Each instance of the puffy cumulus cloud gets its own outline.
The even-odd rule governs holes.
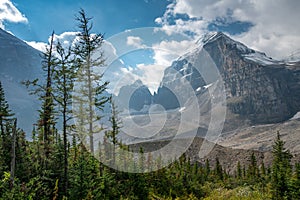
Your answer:
[[[155,64],[158,65],[167,67],[170,66],[175,59],[189,52],[193,49],[197,47],[194,41],[190,40],[186,40],[178,41],[172,40],[170,41],[163,41],[152,46],[154,53],[153,59],[155,60]]]
[[[299,49],[300,39],[300,28],[299,24],[300,14],[300,1],[294,0],[296,1],[283,1],[275,0],[277,1],[268,0],[262,1],[256,0],[254,4],[252,12],[245,12],[241,15],[240,12],[235,13],[236,16],[250,21],[255,25],[247,32],[237,36],[235,38],[255,49],[265,52],[269,55],[275,58],[279,59],[287,57],[292,52]],[[249,14],[253,13],[253,15]]]
[[[3,22],[6,21],[16,23],[27,23],[28,21],[28,20],[15,6],[10,0],[1,0],[0,3],[0,28],[5,29]]]
[[[127,45],[139,48],[142,48],[146,46],[142,44],[143,42],[143,41],[140,37],[134,36],[128,36],[126,42]]]
[[[58,41],[63,45],[61,46],[68,47],[74,45],[74,44],[77,40],[77,36],[78,32],[65,32],[59,35],[54,34],[54,42],[58,42]],[[51,39],[51,35],[48,40],[50,44]]]
[[[117,96],[119,92],[120,88],[126,85],[129,85],[133,83],[140,78],[139,77],[134,71],[136,71],[131,67],[126,67],[122,65],[118,65],[116,69],[108,68],[104,73],[103,79],[104,77],[105,81],[108,81],[109,83],[107,89],[108,92]]]
[[[155,91],[156,92],[159,86],[164,74],[165,66],[163,65],[154,64],[148,65],[142,64],[138,64],[136,70],[141,72],[138,73],[142,74],[139,78],[143,83],[145,85],[149,88],[149,90],[153,95]]]
[[[105,62],[108,65],[113,62],[117,59],[116,50],[114,46],[109,42],[107,40],[103,40],[103,42],[100,48],[95,53],[96,56],[100,56],[101,53],[104,56]],[[73,46],[77,43],[79,39],[77,35],[78,35],[78,32],[64,32],[64,33],[57,35],[55,33],[54,38],[54,42],[56,42],[60,41],[61,44],[65,47]],[[51,35],[48,40],[50,43],[51,37]]]
[[[73,45],[76,42],[77,32],[64,32],[64,33],[57,35],[58,34],[54,34],[54,43],[56,43],[59,41],[62,45],[64,47],[68,48],[68,47]],[[40,51],[45,52],[46,50],[46,48],[51,41],[51,37],[53,36],[49,36],[48,40],[48,44],[43,42],[31,41],[25,41],[27,44]]]
[[[272,57],[279,58],[287,56],[291,52],[299,49],[300,37],[300,27],[297,20],[300,19],[300,1],[296,0],[285,1],[283,0],[245,0],[241,1],[223,0],[176,0],[168,6],[165,13],[162,17],[155,19],[156,23],[160,24],[167,33],[171,33],[174,30],[183,32],[193,32],[192,38],[200,37],[203,33],[208,31],[208,25],[222,19],[222,23],[227,24],[237,21],[244,22],[250,22],[253,26],[248,31],[238,35],[231,35],[236,39],[257,50],[265,52]],[[178,18],[178,14],[186,14],[189,18],[187,19],[182,19]]]
[[[27,44],[36,49],[42,52],[45,52],[46,50],[47,44],[43,42],[29,41],[30,42],[26,41],[25,41]]]
[[[190,0],[189,1],[185,0],[178,0],[170,7],[173,11],[173,13],[183,13],[188,15],[192,18],[196,18],[208,21],[212,21],[216,19],[217,17],[226,18],[230,17],[232,12],[239,11],[242,13],[250,11],[250,13],[246,13],[251,15],[251,9],[253,5],[253,1],[251,0],[236,1],[230,0]]]
[[[124,61],[119,61],[115,47],[109,42],[105,40],[104,41],[101,47],[101,51],[103,52],[103,55],[106,61],[105,60],[106,65],[108,65],[112,64],[112,63],[117,61],[121,63]]]
[[[153,37],[157,37],[156,40],[152,38],[151,45],[146,47],[145,42],[150,42],[147,40],[144,41],[142,37],[134,36],[128,36],[126,39],[126,45],[137,48],[145,48],[153,50],[153,56],[150,58],[153,59],[153,63],[149,64],[140,63],[130,67],[128,66],[124,67],[124,62],[120,61],[119,70],[114,72],[112,77],[110,77],[116,81],[111,81],[114,85],[114,93],[117,94],[119,90],[122,86],[131,84],[138,80],[142,80],[143,84],[147,86],[152,94],[157,90],[159,86],[164,74],[164,70],[171,65],[174,60],[181,56],[185,54],[196,47],[195,42],[191,40],[187,37],[180,38],[166,37],[165,32],[164,34],[160,34],[158,29],[153,29]],[[179,33],[171,29],[169,30],[177,34]]]
[[[110,76],[112,85],[111,85],[113,93],[118,94],[120,88],[125,85],[129,85],[133,83],[137,80],[142,80],[143,84],[147,86],[152,94],[157,91],[164,74],[164,70],[171,65],[173,60],[184,54],[188,52],[193,48],[195,48],[194,42],[187,40],[177,41],[173,40],[171,41],[163,41],[159,43],[153,44],[152,49],[154,53],[153,58],[155,63],[151,64],[147,64],[141,63],[131,67],[125,67],[121,60],[119,66],[113,73],[108,73],[114,76]]]
[[[171,65],[174,60],[190,51],[190,50],[195,48],[195,42],[188,40],[182,40],[180,41],[173,40],[169,41],[162,41],[158,43],[152,45],[152,49],[154,54],[153,56],[154,64],[137,64],[136,67],[129,71],[133,74],[137,74],[136,75],[133,80],[140,79],[143,83],[143,84],[147,86],[152,94],[157,91],[164,74],[164,70]]]
[[[204,20],[188,20],[176,19],[172,25],[165,23],[165,20],[162,24],[162,28],[165,32],[167,34],[171,36],[173,34],[181,33],[182,34],[187,34],[187,35],[191,33],[197,35],[201,35],[208,31],[205,29],[207,29],[208,22]],[[158,20],[156,19],[156,21],[160,21]]]
[[[191,48],[195,48],[194,41],[180,39],[179,41],[174,38],[166,37],[165,33],[161,34],[157,32],[160,31],[153,29],[153,34],[151,34],[154,38],[149,39],[146,35],[138,36],[134,36],[130,35],[125,37],[125,46],[130,49],[131,47],[138,48],[145,48],[153,50],[153,56],[150,58],[153,59],[153,63],[149,64],[142,63],[136,64],[133,66],[127,66],[128,64],[118,58],[116,63],[115,61],[112,66],[111,64],[106,72],[107,75],[105,77],[109,76],[109,80],[111,83],[109,86],[110,91],[114,93],[114,94],[118,94],[120,88],[125,85],[129,85],[133,83],[137,80],[141,80],[149,89],[151,93],[154,93],[158,88],[162,79],[165,69],[170,66],[175,59],[191,50]],[[187,36],[183,38],[188,39]],[[162,39],[165,37],[166,40]],[[146,43],[149,45],[148,47]]]
[[[102,67],[96,69],[98,74],[99,73],[103,73],[107,71],[108,72],[105,78],[110,82],[113,75],[113,70],[115,70],[119,67],[124,65],[123,61],[120,61],[117,55],[115,47],[109,42],[106,40],[104,40],[101,46],[92,56],[97,56],[97,57],[102,55],[105,61],[104,66],[100,66]],[[65,32],[63,33],[58,35],[54,34],[54,43],[60,42],[63,46],[64,47],[68,48],[70,46],[74,45],[78,40],[77,32]],[[48,47],[51,40],[51,36],[49,36],[49,40],[48,38],[49,43],[30,41],[31,42],[26,41],[27,44],[40,51],[45,52],[47,47]]]
[[[113,92],[116,96],[119,92],[119,91],[122,86],[127,85],[133,84],[136,80],[141,80],[144,85],[148,87],[150,92],[154,94],[157,90],[163,77],[163,73],[165,69],[165,66],[163,66],[155,64],[145,64],[141,63],[143,64],[137,64],[136,66],[132,67],[119,67],[118,70],[111,73],[110,85],[108,86],[109,88],[109,92]]]

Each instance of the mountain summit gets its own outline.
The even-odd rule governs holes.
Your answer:
[[[263,53],[255,51],[238,42],[236,42],[223,34],[217,34],[214,38],[209,40],[203,47],[209,54],[214,61],[220,72],[225,83],[228,106],[232,112],[239,114],[248,118],[255,123],[272,123],[287,120],[300,110],[300,97],[299,66],[294,65],[293,67],[287,63],[274,60],[268,57]]]
[[[223,79],[226,90],[227,105],[230,112],[238,115],[243,118],[250,120],[252,124],[274,123],[283,121],[289,119],[300,110],[300,65],[296,63],[292,64],[280,61],[276,61],[262,53],[249,48],[243,44],[233,40],[222,32],[208,34],[202,38],[202,48],[197,48],[195,51],[191,52],[175,61],[170,67],[165,70],[163,79],[161,86],[158,90],[158,96],[164,96],[163,91],[166,85],[177,85],[178,92],[184,90],[184,88],[178,88],[178,77],[183,78],[189,82],[193,89],[197,92],[203,87],[212,83],[217,80],[204,80],[202,72],[209,69],[204,69],[207,64],[207,60],[200,58],[203,51],[207,52],[213,61]],[[204,98],[199,93],[199,99]],[[197,60],[196,62],[189,62],[192,60]]]
[[[133,95],[128,99],[129,108],[139,111],[153,103],[162,105],[167,110],[181,108],[185,102],[179,101],[180,97],[185,96],[188,86],[193,90],[199,100],[202,111],[207,114],[210,109],[211,95],[208,88],[217,84],[217,78],[212,76],[204,77],[203,72],[207,74],[215,73],[215,70],[219,73],[224,83],[227,102],[228,113],[237,118],[255,124],[275,123],[287,120],[294,116],[300,109],[300,66],[299,62],[290,62],[278,61],[266,56],[264,53],[256,51],[220,32],[205,35],[202,39],[198,41],[199,47],[174,61],[171,66],[164,71],[164,75],[158,91],[153,96],[149,91],[142,83],[136,82],[137,87],[129,86],[122,88],[122,96],[126,96],[129,90]],[[0,78],[6,93],[7,99],[12,108],[20,119],[21,127],[30,130],[34,119],[29,119],[28,113],[36,113],[36,104],[33,97],[29,96],[27,90],[19,83],[24,80],[35,78],[40,75],[41,65],[40,51],[39,52],[14,36],[0,29],[0,38],[1,44],[0,48],[1,70]],[[207,58],[211,60],[216,68],[208,66]],[[209,58],[204,57],[202,52],[206,52]],[[230,122],[227,123],[231,126]]]

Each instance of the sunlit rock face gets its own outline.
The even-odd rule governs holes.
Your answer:
[[[205,60],[198,59],[199,62],[194,63],[189,62],[194,58],[199,57],[202,51],[205,50],[213,60],[221,75],[226,89],[226,94],[228,107],[231,112],[238,114],[248,119],[253,123],[272,123],[287,120],[300,110],[300,80],[299,76],[300,70],[300,62],[287,62],[274,60],[268,57],[263,53],[255,51],[221,33],[215,33],[204,38],[199,45],[200,47],[193,52],[181,57],[165,70],[163,80],[156,96],[162,98],[156,102],[164,102],[170,95],[165,91],[166,86],[174,85],[175,90],[179,92],[186,90],[180,87],[180,81],[184,79],[190,82],[191,87],[196,91],[201,100],[201,95],[206,96],[200,89],[216,81],[212,79],[204,81],[199,68],[203,67]],[[180,107],[175,101],[169,101],[173,104],[168,106],[171,108]]]

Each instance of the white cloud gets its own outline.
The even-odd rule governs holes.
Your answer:
[[[39,42],[31,41],[27,42],[29,41],[25,41],[27,44],[38,50],[42,52],[45,52],[46,50],[46,48],[47,44],[43,42]]]
[[[104,41],[101,48],[102,51],[106,61],[106,64],[109,65],[114,62],[117,61],[119,61],[118,58],[115,47],[109,42],[105,40]],[[121,61],[120,61],[121,63],[123,62]]]
[[[54,34],[54,43],[58,42],[59,40],[62,45],[62,46],[67,48],[71,45],[72,46],[76,40],[76,38],[77,32],[65,32],[59,35]],[[34,41],[25,41],[27,44],[40,51],[45,52],[46,48],[48,45],[47,43]],[[51,40],[51,36],[49,36],[48,40],[49,44]]]
[[[114,93],[117,93],[119,88],[123,85],[128,85],[139,79],[147,86],[152,94],[158,89],[164,73],[164,70],[171,65],[174,60],[186,53],[195,48],[195,42],[191,40],[187,37],[181,38],[180,40],[176,40],[176,38],[166,37],[164,33],[163,36],[157,32],[160,30],[153,29],[154,33],[153,37],[157,37],[158,41],[151,44],[151,42],[156,41],[152,38],[153,41],[150,40],[145,36],[148,40],[144,41],[142,37],[132,36],[128,36],[126,39],[126,45],[131,46],[137,48],[150,48],[153,52],[153,57],[154,62],[152,64],[148,64],[140,63],[133,67],[122,67],[119,73],[115,73],[114,75],[118,80],[117,86]],[[179,34],[174,30],[170,27],[170,36],[173,33]],[[146,46],[144,42],[150,42],[151,46]]]
[[[139,48],[143,48],[146,46],[142,44],[143,40],[139,37],[133,36],[128,36],[127,39],[126,43],[127,45]]]
[[[141,80],[143,84],[149,88],[149,90],[152,94],[157,91],[158,88],[163,77],[163,73],[165,68],[165,66],[158,65],[156,64],[152,64],[146,65],[142,63],[143,64],[138,64],[134,67],[125,67],[119,66],[118,70],[117,70],[112,73],[106,74],[107,75],[105,76],[110,75],[111,79],[110,78],[111,83],[109,86],[110,92],[112,92],[117,95],[119,91],[122,86],[127,85],[133,84],[136,80]]]
[[[154,54],[153,56],[154,64],[147,64],[141,63],[136,65],[132,67],[128,66],[126,67],[123,65],[127,64],[122,60],[118,61],[119,66],[112,72],[107,73],[113,75],[109,77],[112,84],[108,87],[112,87],[111,91],[118,95],[119,90],[122,86],[131,84],[138,80],[142,80],[143,84],[147,86],[152,94],[157,90],[162,79],[165,69],[170,66],[175,59],[191,50],[191,48],[195,48],[194,41],[186,40],[177,41],[175,40],[168,40],[170,41],[162,40],[161,42],[155,43],[148,47],[144,43],[143,38],[136,36],[126,36],[126,45],[131,46],[137,48],[151,48]]]
[[[241,1],[223,0],[177,0],[170,4],[163,17],[155,19],[156,23],[161,24],[163,29],[169,34],[173,31],[182,31],[180,32],[190,31],[194,33],[196,38],[207,31],[207,25],[219,18],[224,19],[227,23],[235,21],[251,22],[253,26],[249,31],[240,35],[233,37],[253,48],[265,52],[272,57],[279,58],[287,56],[291,52],[299,49],[300,39],[300,28],[299,24],[300,14],[300,1],[296,0],[285,1],[279,0],[245,0]],[[192,19],[184,21],[180,19],[175,20],[175,23],[169,24],[170,18],[174,17],[177,14],[186,14]]]
[[[16,23],[27,23],[28,21],[28,20],[14,5],[10,0],[1,0],[0,3],[0,28],[5,29],[3,22],[6,21]]]
[[[187,40],[177,41],[173,40],[171,41],[163,41],[159,43],[152,46],[154,51],[154,54],[153,59],[155,60],[155,64],[158,65],[165,66],[165,68],[171,65],[174,60],[179,57],[189,52],[195,48],[196,48],[195,43],[195,42],[191,40]]]
[[[59,40],[62,45],[62,46],[67,48],[70,46],[74,45],[78,38],[77,36],[77,32],[65,32],[63,33],[58,35],[54,34],[54,43],[58,42]],[[106,61],[107,66],[108,65],[115,61],[117,59],[116,50],[112,44],[105,40],[104,40],[102,44],[101,49],[99,49],[103,55]],[[25,41],[27,44],[40,51],[45,52],[46,48],[48,45],[48,44],[43,42],[29,41]],[[51,37],[52,36],[49,36],[48,41],[50,44]],[[99,53],[96,55],[99,55],[100,51]]]
[[[153,65],[138,64],[136,69],[140,71],[142,75],[138,78],[149,88],[149,90],[152,94],[157,91],[158,88],[163,77],[165,66],[163,65],[151,64]]]
[[[54,34],[54,42],[58,42],[58,41],[63,45],[61,46],[67,47],[72,46],[76,41],[76,39],[78,32],[63,32],[62,34],[58,35]],[[51,35],[48,40],[49,44],[51,40]]]
[[[242,15],[241,17],[253,22],[256,25],[247,32],[235,38],[243,42],[251,47],[265,52],[269,55],[275,58],[281,59],[287,56],[292,52],[300,48],[299,46],[300,42],[300,28],[299,24],[300,14],[299,10],[300,8],[300,1],[275,1],[270,0],[260,1],[256,0],[253,9],[254,14],[252,18],[248,13]]]
[[[152,64],[148,64],[140,63],[133,67],[124,67],[124,62],[120,61],[118,69],[108,74],[113,74],[113,76],[110,76],[112,90],[116,94],[118,94],[120,88],[125,85],[129,85],[133,83],[137,80],[142,80],[143,84],[147,86],[152,94],[157,91],[164,74],[164,70],[171,65],[172,61],[184,54],[190,51],[190,49],[195,47],[193,41],[185,40],[180,41],[163,41],[159,43],[153,44],[152,49],[154,52],[154,57],[153,55],[154,63]]]

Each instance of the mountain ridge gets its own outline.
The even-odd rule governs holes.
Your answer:
[[[35,97],[29,95],[26,87],[21,84],[22,81],[29,79],[35,79],[37,75],[41,74],[41,52],[33,48],[23,41],[9,33],[1,29],[0,30],[0,39],[1,43],[0,48],[0,59],[1,63],[0,68],[1,70],[0,75],[0,79],[5,92],[5,96],[13,112],[19,120],[18,121],[18,126],[23,129],[28,133],[30,133],[32,129],[32,124],[34,124],[37,117],[35,113],[38,108],[38,103],[35,99]],[[28,113],[32,113],[29,116]]]
[[[209,36],[202,41],[202,46],[187,54],[178,58],[164,71],[164,75],[158,91],[153,96],[141,81],[133,88],[129,89],[133,95],[128,100],[131,106],[136,112],[131,112],[138,118],[139,110],[146,114],[145,109],[149,108],[151,104],[160,104],[167,110],[174,109],[181,113],[185,108],[177,98],[186,94],[181,84],[189,85],[198,99],[201,110],[200,114],[205,120],[198,126],[202,130],[207,129],[209,120],[211,116],[211,88],[216,86],[216,77],[212,77],[204,79],[200,70],[204,70],[207,63],[201,61],[199,57],[204,58],[200,51],[204,51],[208,53],[224,82],[227,101],[227,115],[225,121],[225,126],[223,132],[228,132],[233,131],[238,132],[240,127],[244,127],[258,126],[262,124],[282,123],[294,116],[300,109],[300,62],[286,62],[274,60],[268,57],[263,53],[254,50],[247,47],[243,44],[232,39],[223,33],[216,33]],[[37,116],[31,116],[29,118],[27,113],[37,113],[37,102],[34,97],[28,95],[27,90],[19,83],[25,79],[31,79],[39,73],[41,63],[40,53],[19,39],[0,29],[0,40],[7,44],[0,47],[0,56],[2,61],[0,77],[6,94],[7,99],[16,115],[19,120],[20,125],[26,132],[30,132]],[[191,63],[189,59],[195,57],[198,63]],[[12,50],[13,54],[7,54],[7,46]],[[230,146],[225,138],[224,144]],[[201,137],[206,135],[201,133]],[[175,116],[174,120],[178,120]]]

